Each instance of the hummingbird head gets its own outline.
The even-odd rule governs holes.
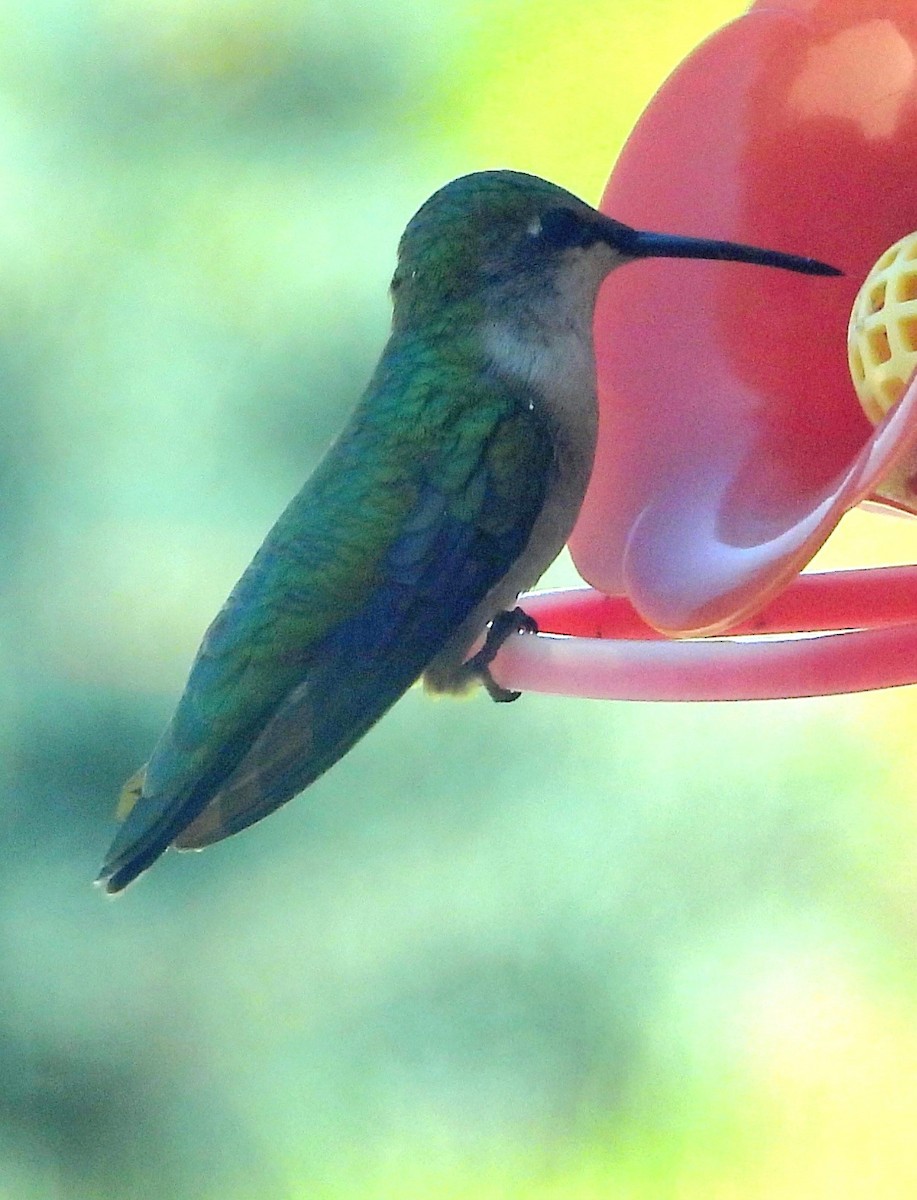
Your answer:
[[[640,231],[605,216],[569,192],[537,176],[499,169],[466,175],[447,184],[426,201],[407,226],[399,246],[398,263],[392,284],[395,324],[454,303],[475,301],[544,306],[560,292],[591,309],[603,278],[618,266],[643,257],[686,257],[737,261],[827,276],[841,272],[814,260],[729,242]]]

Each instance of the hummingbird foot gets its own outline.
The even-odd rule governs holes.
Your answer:
[[[520,607],[498,613],[492,620],[482,649],[468,660],[465,666],[468,672],[478,677],[494,702],[503,703],[513,702],[521,696],[521,692],[504,688],[493,679],[489,667],[497,653],[508,638],[518,633],[538,633],[537,621]]]

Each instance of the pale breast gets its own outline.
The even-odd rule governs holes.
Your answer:
[[[532,406],[543,405],[554,432],[554,463],[544,502],[523,552],[462,625],[423,675],[427,689],[436,692],[463,691],[474,681],[462,667],[473,645],[496,614],[514,606],[517,596],[534,585],[563,548],[575,524],[590,477],[596,445],[597,413],[594,361],[590,333],[572,325],[550,337],[524,336],[500,322],[489,323],[483,330],[484,345],[495,370],[509,379],[526,384],[532,395]]]

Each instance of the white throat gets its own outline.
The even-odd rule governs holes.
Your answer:
[[[482,333],[485,350],[497,371],[509,379],[533,387],[550,409],[573,409],[578,420],[595,408],[595,367],[593,343],[593,323],[596,295],[608,268],[603,256],[589,252],[577,254],[560,270],[542,297],[499,306],[512,315],[507,318],[499,311],[484,322]]]

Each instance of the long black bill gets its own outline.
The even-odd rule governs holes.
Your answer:
[[[604,238],[622,253],[635,258],[654,257],[685,258],[741,262],[783,269],[799,273],[823,276],[838,276],[844,274],[840,270],[817,260],[737,243],[635,230],[608,218],[608,225],[604,231]]]

